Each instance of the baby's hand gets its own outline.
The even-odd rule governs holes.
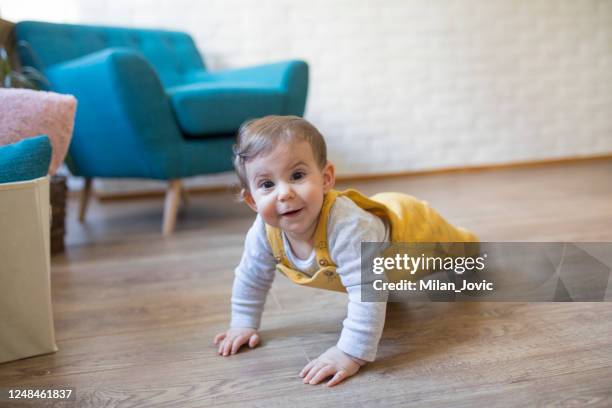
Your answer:
[[[309,362],[302,370],[299,375],[304,378],[304,383],[317,384],[326,378],[333,375],[332,379],[325,384],[328,386],[333,386],[339,383],[345,379],[357,373],[360,367],[364,365],[366,361],[350,356],[335,346],[329,349],[316,359]]]
[[[231,328],[224,332],[217,334],[214,339],[214,345],[219,344],[218,354],[225,356],[236,354],[241,346],[248,343],[249,347],[253,348],[257,346],[260,340],[259,335],[255,329],[251,328]]]

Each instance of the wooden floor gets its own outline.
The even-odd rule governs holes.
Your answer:
[[[298,373],[307,362],[336,342],[346,310],[345,295],[296,287],[280,276],[276,279],[264,314],[261,346],[229,358],[220,358],[211,342],[213,335],[227,327],[233,270],[239,260],[244,236],[254,215],[227,192],[193,196],[189,208],[179,217],[176,236],[164,239],[161,235],[162,199],[93,203],[86,225],[76,223],[76,203],[71,202],[67,253],[52,260],[53,303],[59,352],[0,365],[0,388],[14,386],[69,386],[77,389],[78,406],[132,407],[285,406],[335,407],[372,406],[482,407],[531,406],[612,406],[612,303],[447,303],[391,304],[377,362],[366,366],[361,373],[335,388],[303,385]],[[454,223],[473,229],[486,241],[612,241],[612,159],[582,163],[389,179],[350,185],[368,193],[390,190],[406,192],[425,199]]]

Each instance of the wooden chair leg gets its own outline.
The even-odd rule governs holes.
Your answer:
[[[165,201],[163,225],[162,229],[163,235],[168,236],[173,234],[175,228],[178,206],[179,208],[182,183],[180,179],[170,180],[166,195]]]
[[[79,213],[79,222],[83,223],[85,219],[87,208],[90,200],[92,188],[92,184],[93,178],[85,178],[85,182],[81,193]]]

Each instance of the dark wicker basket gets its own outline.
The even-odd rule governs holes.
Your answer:
[[[51,254],[53,255],[65,252],[64,251],[65,221],[66,207],[67,189],[66,176],[53,175],[50,180],[51,221],[50,241],[51,247]]]

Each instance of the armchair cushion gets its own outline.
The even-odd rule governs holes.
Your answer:
[[[284,97],[282,108],[276,111],[269,111],[264,114],[293,115],[301,116],[304,112],[308,85],[308,66],[304,61],[294,60],[285,61],[235,69],[230,69],[214,72],[210,72],[202,70],[192,70],[186,75],[184,84],[218,83],[222,86],[231,87],[235,85],[276,91],[282,93]]]
[[[47,175],[51,158],[52,149],[48,136],[43,135],[35,137],[28,138],[14,144],[4,146],[0,146],[0,183],[10,183],[35,179]]]
[[[283,112],[285,100],[285,94],[278,88],[265,87],[255,84],[235,82],[218,82],[207,82],[192,84],[171,88],[167,91],[170,97],[173,109],[179,125],[183,132],[190,136],[197,136],[235,132],[246,118],[254,118],[264,116],[272,112]]]

